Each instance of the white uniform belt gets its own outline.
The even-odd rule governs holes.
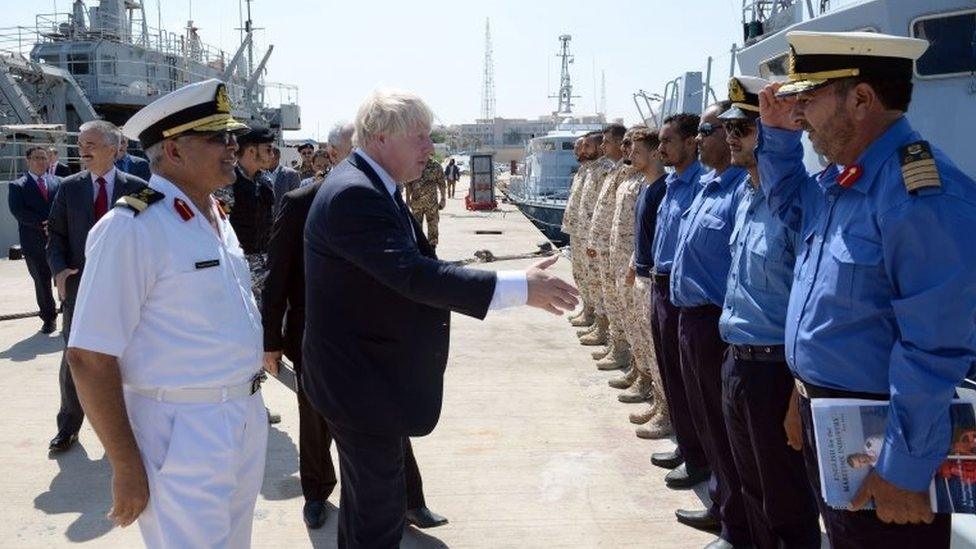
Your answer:
[[[137,387],[130,385],[124,385],[124,389],[147,397],[160,402],[183,404],[219,403],[251,395],[258,391],[263,378],[257,378],[236,385],[213,388],[151,388]]]

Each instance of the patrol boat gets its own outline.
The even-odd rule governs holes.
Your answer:
[[[561,231],[562,220],[568,198],[573,177],[578,169],[578,162],[573,151],[576,139],[589,131],[602,129],[601,124],[583,124],[575,122],[572,111],[573,92],[569,67],[574,58],[569,49],[570,35],[559,36],[561,50],[558,56],[561,60],[561,84],[559,94],[553,97],[558,99],[558,107],[552,116],[557,123],[556,129],[543,136],[530,139],[527,144],[522,174],[512,178],[505,192],[509,200],[550,240],[558,246],[563,246],[569,243],[569,237]]]

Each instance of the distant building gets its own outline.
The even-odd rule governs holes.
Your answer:
[[[545,135],[556,128],[558,121],[551,115],[545,115],[533,120],[521,118],[503,118],[497,117],[491,120],[479,120],[471,124],[461,124],[445,128],[449,145],[454,150],[460,150],[484,148],[496,149],[524,147],[530,139]],[[604,116],[596,115],[591,116],[573,116],[571,123],[596,124],[601,124],[605,122]]]

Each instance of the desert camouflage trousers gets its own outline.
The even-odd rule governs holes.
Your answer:
[[[435,247],[438,245],[439,233],[438,227],[439,223],[439,211],[438,204],[434,202],[433,206],[427,205],[420,207],[415,206],[412,213],[418,224],[423,228],[426,219],[426,224],[427,238],[430,244]]]
[[[603,275],[601,264],[608,258],[608,254],[603,254],[598,252],[596,257],[588,257],[585,246],[583,248],[585,271],[585,284],[592,300],[591,303],[597,315],[606,315],[605,302],[601,280]]]
[[[586,283],[586,269],[585,265],[586,253],[585,246],[581,244],[582,240],[576,236],[570,233],[570,248],[572,269],[572,273],[575,284],[580,293],[584,306],[593,306],[593,301],[590,295]]]
[[[627,324],[631,327],[632,347],[635,358],[635,363],[641,372],[650,377],[655,387],[654,396],[659,402],[655,406],[664,405],[663,411],[667,409],[659,366],[658,366],[652,338],[651,327],[652,294],[651,289],[652,281],[648,278],[636,277],[633,287],[628,287],[622,281],[621,286],[630,290],[629,294],[633,304],[629,310],[631,315]]]
[[[624,340],[631,344],[630,338],[627,337],[626,326],[628,319],[626,311],[627,303],[626,296],[621,293],[618,288],[618,283],[624,280],[627,270],[625,265],[621,270],[621,265],[613,260],[613,255],[609,253],[599,253],[600,281],[604,310],[610,323],[610,334],[614,342]]]

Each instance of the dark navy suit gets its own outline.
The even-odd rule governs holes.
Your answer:
[[[487,314],[496,282],[495,273],[461,268],[437,260],[434,252],[396,192],[396,199],[367,161],[356,152],[330,172],[313,202],[305,229],[306,284],[306,328],[303,346],[303,382],[310,402],[326,417],[340,454],[341,496],[339,539],[340,547],[397,547],[403,532],[405,503],[403,448],[406,437],[431,433],[440,415],[444,373],[448,354],[450,310],[481,319]]]
[[[127,153],[120,159],[116,160],[115,164],[117,169],[147,181],[151,175],[149,162],[145,159]]]
[[[63,305],[63,320],[62,333],[66,345],[70,334],[71,319],[85,261],[85,246],[88,234],[95,223],[94,208],[95,193],[90,172],[86,170],[63,179],[57,193],[53,198],[48,223],[49,240],[47,246],[47,258],[51,271],[54,275],[70,267],[80,271],[66,280],[66,293]],[[60,374],[61,394],[61,406],[57,420],[59,433],[68,435],[79,432],[84,416],[64,353],[62,357]],[[144,180],[121,171],[116,171],[112,195],[109,201],[109,208],[119,197],[133,192],[148,184]]]
[[[57,312],[52,289],[52,274],[47,262],[45,250],[48,238],[45,225],[51,209],[51,204],[60,184],[60,177],[49,175],[43,176],[47,192],[46,196],[42,192],[34,176],[26,174],[20,178],[10,183],[8,191],[8,205],[13,216],[17,219],[21,247],[28,270],[34,282],[36,300],[40,311],[40,318],[46,322],[56,319]]]

